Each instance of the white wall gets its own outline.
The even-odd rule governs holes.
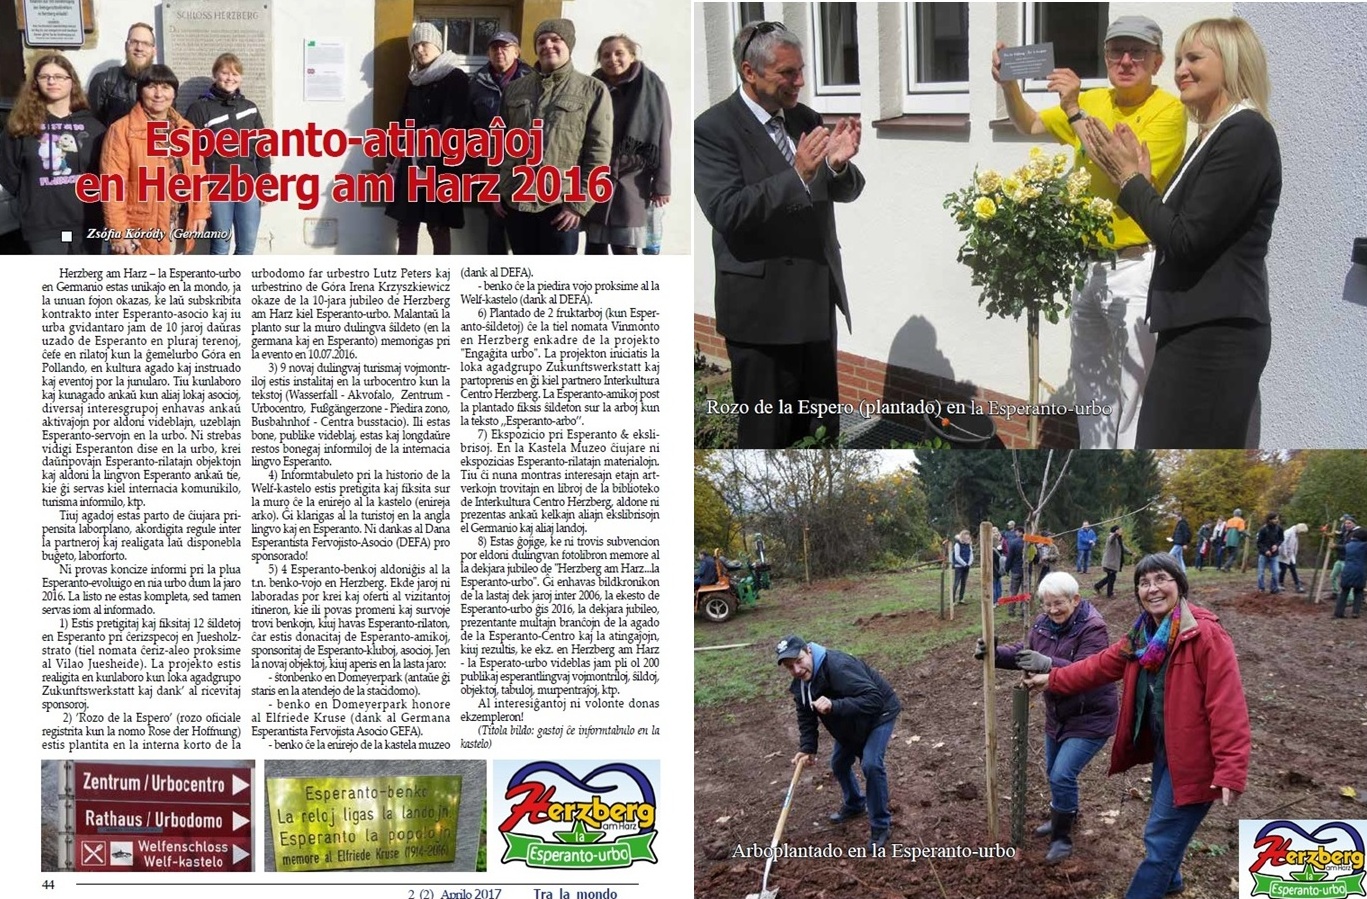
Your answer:
[[[1023,397],[1028,389],[1024,323],[984,318],[966,268],[954,262],[962,237],[941,205],[945,194],[966,184],[975,166],[1013,169],[1035,141],[988,123],[1005,115],[1000,92],[990,76],[990,55],[996,38],[1019,43],[1021,3],[973,3],[970,9],[970,132],[936,136],[933,132],[879,133],[871,123],[899,108],[904,66],[900,4],[859,3],[861,94],[856,103],[865,136],[857,162],[868,181],[861,199],[836,208],[854,322],[853,336],[841,334],[842,350]],[[1339,363],[1322,352],[1352,360],[1358,384],[1363,383],[1363,334],[1367,332],[1367,273],[1347,271],[1351,236],[1367,236],[1362,172],[1367,172],[1367,113],[1362,104],[1342,102],[1364,82],[1363,4],[1258,3],[1239,6],[1268,44],[1273,63],[1274,114],[1281,138],[1287,180],[1272,247],[1274,355],[1263,381],[1266,408],[1263,446],[1362,446],[1365,416],[1336,413],[1331,399],[1316,400],[1314,427],[1299,426],[1297,405],[1313,384],[1327,382]],[[709,4],[694,14],[695,29],[707,36],[694,56],[697,111],[723,99],[734,82],[716,77],[715,66],[730,67],[729,4]],[[1196,19],[1233,14],[1229,3],[1111,3],[1108,15],[1145,14],[1162,26],[1168,53],[1157,83],[1174,93],[1172,46],[1182,30]],[[1067,321],[1044,326],[1041,338],[1041,378],[1055,387],[1067,381],[1069,339]],[[696,312],[713,315],[713,270],[708,226],[697,216]],[[805,4],[770,4],[765,12],[780,15],[800,34],[809,31]],[[1299,378],[1299,390],[1278,388],[1289,378]],[[807,33],[809,93],[813,60]]]
[[[1367,83],[1366,3],[1237,3],[1234,12],[1251,22],[1267,48],[1273,86],[1271,114],[1279,135],[1285,179],[1269,257],[1273,318],[1273,352],[1263,379],[1262,445],[1272,447],[1367,447],[1367,419],[1360,396],[1367,381],[1367,266],[1350,263],[1352,239],[1367,236],[1367,103],[1363,102],[1363,85]]]
[[[374,21],[372,0],[275,0],[271,3],[274,82],[271,96],[276,120],[266,123],[272,127],[301,127],[311,121],[321,128],[339,128],[355,134],[373,125]],[[572,61],[585,74],[595,69],[594,51],[602,36],[625,32],[643,45],[642,59],[664,79],[675,108],[674,179],[680,199],[666,217],[665,253],[688,253],[690,236],[684,218],[691,189],[692,137],[688,82],[687,15],[686,0],[653,3],[642,0],[566,0],[563,14],[576,22],[577,41]],[[393,253],[396,229],[380,207],[323,202],[313,211],[302,211],[293,203],[268,204],[264,209],[257,247],[258,254],[352,254]],[[158,3],[147,0],[102,0],[96,4],[98,43],[93,47],[68,53],[86,84],[94,71],[122,62],[126,29],[135,22],[148,21],[162,31]],[[303,103],[303,44],[307,38],[340,39],[347,45],[347,99],[341,103]],[[338,172],[372,171],[372,162],[357,149],[342,159],[276,158],[272,170],[278,173],[317,172],[324,191]],[[483,252],[483,213],[472,207],[467,208],[467,228],[453,236],[454,252]],[[306,243],[307,219],[336,219],[338,246],[317,248]],[[248,82],[242,88],[247,97],[261,98],[265,92],[262,85]],[[524,57],[533,57],[530,48],[524,48]]]

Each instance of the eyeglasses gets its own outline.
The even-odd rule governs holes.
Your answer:
[[[59,83],[72,80],[71,76],[64,74],[57,74],[53,75],[39,75],[35,76],[35,81],[39,82],[54,83]]]
[[[1109,62],[1120,62],[1127,55],[1136,63],[1143,63],[1154,50],[1146,47],[1132,48],[1105,48],[1104,53],[1105,59]]]
[[[129,47],[138,48],[149,49],[154,47],[154,43],[152,42],[135,39],[128,39],[126,43]]]
[[[740,57],[740,61],[744,62],[748,54],[748,50],[757,36],[782,31],[788,30],[784,24],[780,22],[762,21],[755,25],[749,37],[744,44]]]
[[[1152,578],[1141,580],[1136,585],[1138,589],[1142,591],[1151,589],[1155,587],[1164,587],[1175,582],[1175,579],[1167,575],[1157,575]]]

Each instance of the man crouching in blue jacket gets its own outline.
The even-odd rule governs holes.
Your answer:
[[[889,787],[883,758],[901,705],[892,688],[876,670],[858,658],[790,635],[776,645],[777,661],[793,678],[789,689],[796,703],[801,747],[791,762],[795,765],[803,758],[814,763],[818,744],[817,719],[821,720],[835,742],[830,767],[843,792],[843,805],[829,816],[832,823],[840,823],[868,812],[871,848],[877,852],[886,845],[890,832]],[[852,769],[856,759],[860,759],[868,798],[861,794]]]

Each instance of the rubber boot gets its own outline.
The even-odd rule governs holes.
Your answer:
[[[1036,837],[1050,837],[1053,833],[1053,823],[1052,818],[1054,813],[1051,808],[1051,819],[1035,828],[1033,832]]]
[[[1073,826],[1077,816],[1077,812],[1061,812],[1054,810],[1051,815],[1052,833],[1053,839],[1045,859],[1045,863],[1051,865],[1057,864],[1071,856],[1073,849],[1073,845],[1071,837]]]

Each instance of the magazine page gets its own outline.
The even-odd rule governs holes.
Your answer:
[[[568,2],[553,9],[353,2],[21,4],[4,60],[16,73],[5,151],[7,277],[17,303],[4,354],[20,399],[14,463],[27,469],[5,535],[20,552],[21,640],[11,657],[26,811],[13,820],[40,822],[39,857],[20,893],[212,888],[329,892],[343,886],[419,896],[638,897],[687,877],[691,770],[684,607],[665,598],[687,555],[683,486],[668,473],[687,459],[686,345],[664,336],[684,331],[691,288],[690,229],[670,197],[690,193],[689,125],[672,126],[670,98],[687,112],[686,6]]]

